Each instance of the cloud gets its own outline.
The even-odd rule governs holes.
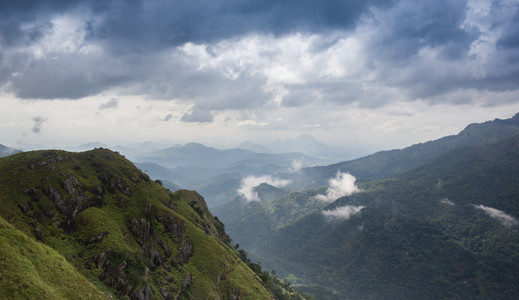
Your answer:
[[[193,2],[148,0],[136,1],[30,1],[0,3],[0,89],[23,99],[79,99],[105,93],[115,97],[134,95],[153,100],[174,101],[191,106],[192,110],[181,117],[183,122],[211,123],[220,114],[237,111],[257,114],[256,124],[277,126],[263,120],[280,108],[336,107],[340,108],[374,110],[396,102],[423,101],[432,104],[495,106],[519,102],[519,97],[502,95],[519,91],[519,59],[517,54],[519,19],[519,6],[513,1],[440,0],[426,1],[399,0],[337,1],[253,1],[207,0]],[[296,124],[287,123],[295,128],[325,127],[332,122],[327,111],[310,122],[299,119]]]
[[[518,220],[512,216],[511,216],[500,210],[482,205],[474,205],[474,207],[483,211],[488,215],[493,218],[498,220],[503,225],[507,227],[511,227],[519,224]]]
[[[509,11],[515,11],[512,18],[510,23],[505,23],[504,31],[503,29],[503,34],[497,42],[497,46],[501,48],[515,49],[519,47],[519,4],[515,3],[515,7],[509,7]]]
[[[302,159],[296,160],[298,159],[294,159],[292,162],[290,169],[290,173],[295,173],[299,172],[302,168],[303,164],[302,163]]]
[[[263,183],[266,183],[275,187],[283,187],[289,184],[291,180],[286,180],[274,178],[268,175],[257,177],[252,175],[246,177],[242,179],[240,187],[237,191],[239,195],[243,197],[247,202],[256,201],[260,201],[258,193],[253,189]]]
[[[10,70],[20,75],[10,78],[10,90],[16,94],[19,98],[34,99],[78,99],[99,93],[108,89],[126,82],[131,81],[131,77],[123,72],[124,69],[113,65],[114,61],[110,58],[92,54],[70,53],[58,53],[45,57],[39,58],[31,57],[25,59],[26,63],[22,65],[12,65]],[[12,64],[8,60],[17,56],[15,55],[6,55],[3,60],[3,64]]]
[[[357,206],[348,205],[344,206],[338,207],[337,208],[330,210],[323,210],[322,213],[328,220],[333,221],[338,221],[347,220],[352,216],[360,213],[363,208],[365,208],[365,206]]]
[[[173,114],[170,114],[166,115],[163,119],[163,121],[167,122],[171,120],[173,118]]]
[[[336,177],[329,180],[329,187],[326,192],[326,196],[321,194],[316,196],[315,198],[321,201],[329,203],[333,202],[339,198],[350,195],[356,192],[360,191],[355,184],[356,178],[349,173],[345,173],[338,171]]]
[[[212,113],[211,112],[207,110],[199,109],[195,107],[192,111],[184,113],[180,120],[185,122],[196,123],[194,122],[203,123],[208,123],[212,122],[214,117]]]
[[[45,118],[41,117],[34,117],[33,120],[34,124],[32,129],[31,130],[32,132],[36,134],[40,134],[43,124],[46,120]]]
[[[177,1],[144,1],[140,3],[130,2],[108,2],[94,7],[97,19],[89,24],[89,38],[106,44],[115,50],[134,52],[181,45],[189,42],[200,43],[210,43],[252,33],[264,33],[278,36],[296,32],[319,32],[324,30],[347,29],[355,25],[358,18],[372,6],[387,6],[386,1],[377,0],[359,1],[335,1],[323,3],[316,1],[264,1],[258,0],[242,2],[220,0],[216,1],[206,1],[193,2]]]
[[[100,110],[112,108],[116,108],[117,107],[119,102],[118,99],[114,98],[113,98],[109,100],[109,101],[102,104],[97,108]]]
[[[443,198],[439,200],[440,203],[445,204],[450,206],[454,206],[455,204],[455,203],[451,201],[447,198]]]

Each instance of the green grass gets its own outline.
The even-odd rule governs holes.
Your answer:
[[[268,299],[272,298],[255,273],[238,258],[234,249],[227,245],[229,241],[221,223],[211,215],[202,197],[197,192],[182,190],[172,193],[151,180],[122,156],[105,148],[81,153],[72,153],[61,151],[38,151],[22,153],[0,159],[0,214],[2,218],[1,277],[0,295],[9,298],[35,299],[44,298],[60,299],[105,297],[104,292],[124,298],[126,285],[118,283],[121,279],[132,286],[127,296],[135,297],[140,289],[151,289],[154,299],[162,298],[160,291],[166,289],[173,298],[181,291],[181,299],[202,299],[207,297],[227,299],[235,288],[240,289],[240,299]],[[72,197],[65,188],[64,182],[68,179],[76,179],[81,183],[74,186],[76,195],[86,195],[89,205],[80,211],[69,226],[66,221],[71,217],[64,214],[50,197],[48,189],[52,186],[65,199]],[[179,253],[181,242],[186,238],[193,244],[193,254],[184,265],[177,264],[174,259]],[[166,231],[161,220],[173,219],[182,229],[179,237]],[[150,266],[152,252],[158,253],[162,262],[157,268]],[[98,267],[96,260],[104,252],[108,259],[104,267]],[[191,284],[187,289],[182,289],[182,285],[188,274],[193,276]],[[108,232],[99,242],[89,242],[92,237],[104,232]],[[142,221],[150,224],[150,230],[144,239]],[[42,243],[36,241],[36,231],[41,231]],[[34,190],[38,197],[31,197],[29,190]],[[16,240],[8,237],[14,233],[18,233]],[[132,220],[137,220],[138,225],[132,225]],[[98,190],[103,190],[98,200]]]
[[[19,231],[0,217],[0,295],[5,299],[107,299],[107,296],[84,277],[61,255],[50,247],[38,242]]]

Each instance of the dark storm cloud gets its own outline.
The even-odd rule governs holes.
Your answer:
[[[92,22],[88,24],[89,38],[105,42],[115,51],[141,51],[183,44],[187,42],[210,43],[223,39],[253,32],[280,35],[297,32],[319,32],[325,30],[350,28],[355,25],[360,15],[373,5],[386,5],[392,1],[377,0],[361,1],[335,0],[329,1],[307,0],[257,0],[249,1],[227,0],[204,0],[200,1],[114,1],[95,7],[96,15],[104,17],[100,22]]]
[[[49,18],[54,15],[65,12],[82,2],[80,1],[56,0],[36,1],[38,0],[21,0],[17,1],[0,1],[0,45],[7,46],[30,44],[39,40],[45,34],[52,30],[52,25],[49,21]]]
[[[314,62],[316,67],[295,84],[273,83],[286,92],[281,105],[294,107],[313,102],[344,104],[358,103],[365,108],[381,106],[392,100],[380,94],[385,89],[395,89],[410,100],[441,96],[451,91],[467,89],[499,91],[517,90],[519,75],[519,17],[518,6],[495,0],[488,16],[475,16],[475,20],[484,19],[493,25],[483,30],[477,22],[466,22],[469,13],[482,13],[478,10],[471,11],[467,0],[370,0],[366,1],[338,0],[319,1],[315,0],[203,0],[197,1],[167,0],[61,1],[56,0],[36,1],[17,1],[1,1],[0,6],[0,88],[6,88],[20,98],[45,99],[65,98],[78,99],[112,89],[135,95],[143,95],[153,99],[178,99],[194,105],[192,113],[182,116],[183,121],[211,122],[215,111],[230,109],[252,109],[261,107],[273,98],[275,93],[265,87],[275,81],[261,64],[285,62],[269,58],[279,54],[275,44],[252,59],[253,72],[238,69],[233,77],[221,69],[233,67],[224,63],[203,68],[204,58],[197,57],[197,53],[181,53],[180,46],[188,42],[207,45],[204,55],[216,57],[227,49],[212,52],[211,47],[218,48],[217,42],[224,40],[231,46],[242,37],[255,34],[277,38],[296,33],[313,34],[316,40],[306,54],[313,57],[337,46],[343,38],[352,37],[362,43],[358,59],[367,61],[353,78],[321,78],[318,74],[326,63]],[[71,14],[77,30],[69,35],[79,35],[76,47],[93,46],[97,51],[72,50],[64,53],[39,45],[45,37],[59,31],[54,18]],[[495,34],[498,42],[477,53],[471,53],[471,47],[480,43],[492,43],[481,37]],[[44,55],[31,55],[31,46],[39,46]],[[506,17],[501,11],[513,9]],[[424,55],[428,50],[435,53],[430,56]],[[237,62],[242,53],[236,50]],[[469,100],[437,100],[445,102]],[[341,69],[348,70],[351,66],[345,65]],[[477,75],[472,66],[478,66]],[[289,63],[285,69],[291,72]]]
[[[103,110],[103,109],[116,108],[118,106],[119,102],[117,99],[113,98],[108,101],[100,105],[98,109]]]
[[[507,24],[505,28],[505,32],[503,36],[498,40],[497,45],[498,47],[515,49],[519,48],[519,4],[515,4],[515,13],[510,23]]]
[[[34,125],[33,123],[33,127],[31,130],[32,132],[36,134],[40,134],[42,127],[42,126],[46,119],[42,117],[34,117],[33,119]]]
[[[131,80],[130,76],[122,72],[120,68],[112,68],[113,60],[107,60],[101,61],[101,58],[77,54],[61,54],[41,59],[31,59],[27,58],[27,64],[23,66],[18,65],[12,66],[11,71],[20,73],[10,80],[11,84],[10,88],[19,98],[40,99],[77,99],[99,93],[109,88]]]
[[[410,59],[425,47],[431,47],[440,48],[444,57],[450,59],[458,59],[466,54],[472,42],[478,38],[479,33],[476,27],[465,29],[461,27],[465,19],[467,11],[467,0],[443,0],[429,1],[401,0],[391,11],[375,21],[383,25],[371,42],[374,56],[382,56],[392,60]]]
[[[314,0],[265,1],[261,0],[247,1],[228,0],[178,1],[151,0],[147,1],[60,1],[56,0],[38,1],[3,1],[0,5],[0,51],[5,52],[12,47],[37,45],[42,38],[56,30],[53,18],[69,13],[84,16],[85,43],[95,43],[101,46],[106,56],[101,58],[90,55],[71,54],[56,60],[49,55],[35,59],[28,58],[13,62],[20,53],[12,54],[0,61],[0,87],[7,85],[18,97],[46,99],[63,98],[75,99],[96,94],[120,84],[131,82],[136,76],[145,81],[148,66],[138,65],[130,55],[152,56],[159,51],[188,42],[205,43],[217,42],[221,39],[253,33],[262,33],[280,35],[302,31],[307,32],[320,32],[329,29],[352,28],[362,13],[372,5],[386,5],[387,1],[375,0],[359,1],[334,0],[325,2]],[[200,92],[195,97],[204,97],[207,86],[198,89],[189,83],[186,87],[179,85],[182,94]],[[133,71],[125,73],[120,70],[129,71],[127,66],[118,65],[108,71],[105,63],[111,64],[124,59],[124,64],[133,66]],[[227,105],[213,100],[206,107],[219,107]],[[219,84],[223,79],[210,79],[206,84]],[[236,100],[236,95],[225,96],[227,102]],[[238,106],[249,106],[241,100],[237,100]],[[11,78],[13,74],[24,75]]]
[[[88,38],[104,42],[115,52],[151,51],[157,48],[179,45],[188,42],[212,42],[227,38],[252,32],[261,33],[273,33],[277,35],[302,31],[313,32],[331,29],[351,28],[356,22],[359,16],[370,6],[385,6],[392,1],[372,0],[363,1],[333,0],[329,1],[307,0],[266,0],[240,1],[236,0],[168,1],[155,0],[143,1],[65,1],[4,1],[0,6],[0,40],[5,46],[21,41],[29,42],[38,40],[51,25],[48,21],[51,17],[70,10],[80,8],[91,13],[94,17],[85,26],[88,31]],[[29,28],[22,28],[24,24],[36,24]]]

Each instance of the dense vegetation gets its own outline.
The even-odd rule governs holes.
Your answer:
[[[316,190],[311,189],[263,202],[244,203],[237,200],[224,206],[225,210],[217,209],[217,214],[228,226],[228,233],[267,268],[275,268],[279,274],[290,279],[300,289],[311,293],[320,299],[440,299],[451,298],[474,299],[514,299],[519,297],[519,196],[519,135],[509,137],[519,126],[519,115],[511,119],[490,122],[470,126],[458,135],[401,150],[393,159],[367,160],[366,170],[378,163],[383,173],[374,181],[365,177],[359,185],[362,192],[341,198],[329,205],[314,205]],[[363,207],[359,213],[343,218],[328,219],[322,212],[346,206]],[[416,157],[396,170],[389,163],[397,163],[407,156]],[[297,207],[290,199],[304,194]],[[349,162],[336,166],[330,177]],[[314,173],[321,177],[327,167],[323,167]]]
[[[499,119],[477,124],[471,124],[458,134],[431,141],[410,146],[403,149],[397,149],[377,152],[371,155],[353,160],[330,165],[303,169],[294,175],[287,175],[294,183],[301,187],[310,186],[316,187],[326,185],[329,178],[333,177],[338,170],[346,171],[353,174],[361,181],[379,179],[398,176],[419,166],[443,154],[463,147],[481,145],[494,143],[513,136],[519,134],[519,112],[512,118],[503,120]]]
[[[107,293],[117,298],[150,299],[202,299],[206,298],[233,299],[271,299],[273,293],[300,296],[283,284],[271,278],[267,280],[258,275],[238,257],[239,252],[233,248],[222,223],[209,212],[203,198],[197,192],[182,190],[173,193],[152,180],[119,154],[104,148],[82,153],[72,153],[61,151],[38,151],[21,153],[0,159],[0,237],[2,244],[0,255],[0,295],[13,299],[107,298]]]
[[[519,136],[494,145],[467,148],[447,154],[418,169],[409,172],[400,178],[375,182],[364,192],[340,199],[327,209],[347,205],[366,205],[359,215],[340,221],[329,221],[319,213],[312,214],[275,232],[257,246],[256,252],[277,262],[282,261],[286,269],[296,274],[306,283],[318,283],[340,292],[343,297],[387,299],[418,298],[434,299],[447,298],[490,298],[497,299],[519,297],[519,255],[519,234],[516,221],[491,217],[477,205],[498,209],[510,216],[519,217],[519,184]]]

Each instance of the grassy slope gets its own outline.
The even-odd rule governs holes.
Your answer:
[[[53,249],[29,237],[15,228],[0,217],[0,295],[2,299],[68,299],[77,298],[79,294],[85,299],[107,299],[106,295],[98,289],[75,269],[65,258]]]
[[[59,253],[100,290],[120,296],[128,295],[134,297],[139,293],[151,291],[154,298],[161,298],[161,290],[174,297],[179,293],[182,298],[204,298],[209,295],[226,299],[238,289],[242,299],[267,299],[272,297],[261,284],[259,277],[236,256],[235,251],[224,243],[228,239],[223,230],[223,226],[209,212],[202,197],[195,192],[187,191],[169,192],[156,183],[148,180],[146,176],[123,157],[109,150],[99,149],[83,153],[71,153],[60,151],[39,151],[23,153],[0,159],[0,215],[28,236],[37,237]],[[58,208],[49,191],[52,186],[64,198],[73,196],[66,190],[64,180],[76,178],[81,183],[75,186],[74,195],[84,195],[88,200],[88,207],[78,213],[70,225],[66,225],[70,218]],[[185,264],[178,262],[183,240],[192,245],[193,249]],[[183,229],[176,235],[168,231],[163,220],[168,218]],[[98,267],[99,257],[103,253],[108,255],[107,267]],[[153,257],[158,257],[158,267],[149,269]],[[103,232],[108,233],[97,242],[88,242]],[[149,225],[147,234],[142,233],[142,220]],[[182,287],[186,279],[191,276],[192,280],[188,286]],[[132,226],[132,221],[137,221],[137,226]],[[124,284],[118,284],[122,277]]]

